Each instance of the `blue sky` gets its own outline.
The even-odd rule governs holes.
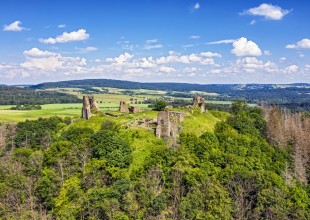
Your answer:
[[[267,1],[245,0],[195,0],[115,0],[111,1],[87,0],[64,1],[56,0],[1,0],[0,5],[0,22],[1,27],[0,42],[0,84],[28,84],[52,81],[93,78],[105,78],[149,82],[227,83],[283,83],[310,82],[310,1],[306,0]]]

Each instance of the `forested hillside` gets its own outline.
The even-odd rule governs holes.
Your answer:
[[[74,103],[81,102],[81,99],[78,99],[77,96],[61,93],[49,91],[39,91],[29,88],[24,88],[9,86],[1,86],[0,84],[0,105],[27,105],[27,104],[31,105],[42,104],[65,103]]]
[[[119,117],[97,116],[87,120],[79,119],[69,125],[58,117],[18,123],[14,129],[7,125],[2,125],[10,128],[11,135],[6,136],[6,147],[1,148],[0,167],[0,219],[157,219],[291,219],[310,219],[310,188],[308,184],[310,179],[309,166],[309,139],[304,139],[300,143],[298,134],[309,136],[309,117],[300,114],[300,122],[296,119],[292,126],[298,124],[301,129],[295,133],[287,127],[286,131],[291,131],[291,136],[283,137],[275,134],[286,122],[284,115],[279,110],[266,109],[265,114],[260,108],[250,108],[241,100],[232,105],[231,114],[214,111],[206,113],[187,113],[177,146],[171,146],[168,141],[156,138],[153,131],[141,127],[129,126],[128,122],[139,116],[125,115]],[[271,120],[276,120],[279,127],[273,128]]]

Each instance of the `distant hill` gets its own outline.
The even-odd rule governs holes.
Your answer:
[[[22,104],[20,105],[30,104],[34,105],[35,104],[42,104],[65,103],[75,103],[80,102],[82,101],[78,97],[73,95],[56,92],[48,91],[39,91],[29,88],[24,88],[12,86],[2,86],[4,85],[0,86],[0,105],[17,105]]]
[[[137,89],[160,90],[168,91],[167,95],[178,97],[192,97],[194,94],[187,94],[191,91],[198,91],[212,93],[219,93],[218,97],[204,97],[208,99],[224,101],[233,101],[237,99],[244,99],[251,103],[266,102],[272,104],[278,104],[293,109],[306,110],[310,110],[310,84],[305,83],[287,84],[282,85],[272,84],[200,84],[178,83],[146,83],[106,79],[86,79],[84,80],[78,80],[54,82],[49,82],[31,86],[31,88],[38,89],[76,87],[74,88],[79,88],[96,91],[93,87],[107,87],[125,89]]]

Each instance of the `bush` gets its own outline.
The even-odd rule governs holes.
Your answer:
[[[154,105],[154,110],[159,111],[163,111],[167,105],[168,104],[164,101],[160,100],[161,101],[157,101]]]

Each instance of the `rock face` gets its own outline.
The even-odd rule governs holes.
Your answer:
[[[125,101],[120,101],[119,110],[120,112],[124,113],[128,113],[129,111],[129,106],[127,105]]]
[[[97,102],[93,96],[83,96],[83,101],[82,114],[82,118],[87,119],[87,120],[92,117],[92,112],[90,111],[96,112],[100,111],[99,110]]]
[[[184,113],[180,112],[161,111],[161,112],[158,113],[157,120],[156,137],[160,138],[162,137],[166,138],[171,137],[175,139],[179,133],[180,129],[179,122],[182,122],[184,119]]]
[[[203,98],[199,96],[195,96],[193,99],[193,106],[194,108],[199,107],[201,112],[205,112],[205,102],[204,98]]]

